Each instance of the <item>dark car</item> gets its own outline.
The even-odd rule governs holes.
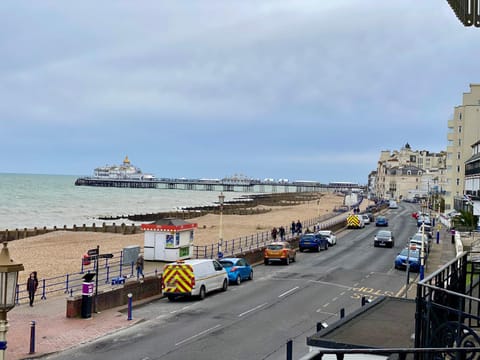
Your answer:
[[[387,247],[393,248],[394,246],[394,237],[392,232],[388,230],[381,230],[375,235],[374,240],[374,247],[382,246]]]
[[[376,226],[388,226],[388,219],[384,216],[379,216],[377,217],[375,222]]]
[[[311,250],[319,252],[321,250],[328,250],[328,240],[326,236],[316,233],[309,233],[301,236],[299,243],[299,251],[302,252],[305,250]]]

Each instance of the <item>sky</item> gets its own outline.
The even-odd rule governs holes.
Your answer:
[[[370,172],[375,170],[382,150],[399,150],[408,142],[413,150],[443,151],[447,145],[447,123],[472,83],[479,83],[480,28],[462,26],[445,0],[257,0],[45,1],[4,1],[0,2],[0,173],[92,175],[95,167],[121,163],[126,156],[143,171],[164,178],[221,178],[235,176],[328,182],[348,181],[366,184]]]

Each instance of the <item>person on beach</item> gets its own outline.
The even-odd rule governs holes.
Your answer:
[[[292,236],[292,238],[295,234],[296,230],[296,226],[295,221],[292,221],[291,228],[290,228]]]
[[[27,281],[27,289],[29,296],[29,304],[32,308],[33,307],[34,297],[38,287],[38,283],[37,272],[35,271],[31,273],[30,273],[29,277]]]
[[[282,225],[279,229],[279,232],[280,240],[283,241],[285,240],[285,229]]]
[[[143,280],[144,277],[144,272],[143,274],[144,264],[144,258],[142,254],[139,254],[136,261],[137,281],[138,281],[141,274]]]

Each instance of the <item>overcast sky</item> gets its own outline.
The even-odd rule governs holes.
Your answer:
[[[466,28],[458,21],[446,0],[255,0],[49,1],[0,1],[0,150],[2,162],[0,172],[83,175],[92,175],[94,167],[121,163],[125,155],[144,171],[160,177],[219,178],[240,174],[255,178],[287,178],[292,180],[347,181],[366,183],[368,174],[375,169],[381,150],[398,150],[408,142],[414,150],[442,151],[447,147],[447,123],[471,83],[479,83],[480,28]]]

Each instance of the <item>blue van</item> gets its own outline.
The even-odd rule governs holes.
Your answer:
[[[319,252],[319,251],[328,249],[328,239],[326,236],[316,233],[306,233],[300,237],[299,246],[299,251],[302,252],[305,250],[311,250]]]

